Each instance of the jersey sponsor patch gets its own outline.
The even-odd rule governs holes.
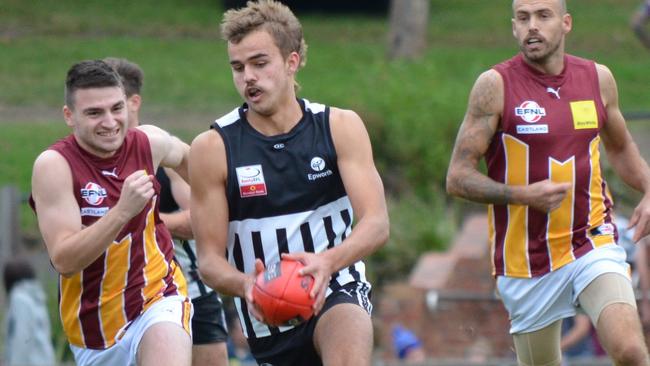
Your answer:
[[[593,236],[606,235],[613,235],[615,231],[614,226],[610,223],[606,223],[601,225],[590,230],[590,234]]]
[[[516,126],[516,130],[518,134],[546,134],[550,131],[547,124],[540,124],[538,125],[518,125]]]
[[[535,123],[539,121],[543,116],[546,116],[545,108],[541,107],[537,102],[533,101],[524,101],[519,107],[515,107],[515,115],[518,116],[528,123]]]
[[[105,188],[101,187],[99,184],[92,182],[88,182],[81,190],[81,196],[85,201],[91,205],[96,206],[100,205],[104,200],[107,196],[107,192]]]
[[[581,101],[571,102],[570,104],[573,120],[574,127],[576,130],[581,129],[593,129],[598,127],[598,118],[595,103],[593,100],[587,100],[585,101]]]
[[[330,176],[334,173],[329,169],[325,170],[326,166],[325,160],[322,158],[317,156],[312,158],[310,165],[311,169],[317,173],[308,173],[307,176],[308,180],[313,181],[326,177]]]
[[[253,165],[238,167],[236,169],[237,178],[240,191],[240,195],[242,198],[267,195],[267,190],[263,173],[262,166],[259,164]]]
[[[80,210],[80,215],[83,216],[103,217],[108,211],[110,207],[82,207]]]

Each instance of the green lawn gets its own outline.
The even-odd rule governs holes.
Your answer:
[[[15,184],[28,191],[31,162],[41,149],[66,131],[60,115],[64,74],[72,63],[82,59],[120,56],[137,62],[145,69],[144,108],[145,120],[160,124],[189,141],[215,118],[239,104],[240,100],[233,87],[223,41],[219,40],[218,25],[222,11],[217,2],[204,0],[190,3],[172,0],[104,3],[69,0],[53,2],[31,2],[5,0],[0,18],[0,121],[6,126],[1,138],[0,184]],[[307,14],[301,17],[309,47],[307,67],[298,75],[303,95],[313,100],[356,110],[364,118],[374,143],[376,161],[391,196],[393,215],[402,215],[410,206],[399,202],[416,199],[426,207],[412,224],[416,232],[410,238],[394,236],[388,248],[404,241],[420,243],[420,248],[441,248],[445,246],[456,216],[447,214],[435,219],[443,229],[431,229],[431,212],[440,212],[451,203],[443,193],[444,178],[451,149],[472,83],[482,71],[517,51],[510,26],[510,3],[481,0],[432,1],[429,47],[421,59],[410,61],[387,61],[386,56],[387,21],[381,17],[341,16]],[[647,65],[650,54],[641,47],[627,26],[629,16],[638,4],[638,0],[575,0],[570,3],[575,29],[568,39],[568,47],[571,52],[607,63],[617,76],[622,109],[648,110],[647,87],[650,83]],[[32,120],[18,120],[10,113],[3,113],[3,105],[7,110],[52,111],[45,113],[32,112],[34,120],[55,122],[34,125]]]

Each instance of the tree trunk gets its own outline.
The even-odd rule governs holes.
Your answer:
[[[389,49],[388,56],[391,59],[404,58],[412,59],[421,55],[426,46],[426,38],[429,18],[430,0],[391,0],[390,6],[389,33]]]
[[[20,196],[17,188],[10,185],[0,187],[0,267],[3,267],[5,261],[18,253],[19,249],[21,249],[19,215]]]

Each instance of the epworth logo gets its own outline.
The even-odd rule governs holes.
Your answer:
[[[310,164],[311,169],[317,173],[308,173],[307,176],[308,180],[313,181],[322,178],[327,177],[333,174],[332,170],[329,169],[325,170],[326,166],[325,160],[320,157],[316,156],[311,159]]]

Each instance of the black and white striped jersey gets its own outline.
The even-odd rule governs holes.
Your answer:
[[[279,261],[281,253],[308,252],[321,252],[340,244],[352,231],[353,212],[338,169],[336,153],[329,127],[329,107],[301,99],[300,103],[304,116],[289,133],[273,136],[262,135],[249,124],[246,118],[246,104],[217,120],[212,127],[219,132],[224,141],[228,163],[227,196],[229,210],[228,261],[242,272],[253,273],[255,259],[259,258],[267,265]],[[288,330],[293,327],[270,327],[257,321],[248,313],[246,302],[236,297],[235,301],[245,335],[250,338],[260,338]],[[360,261],[353,265],[333,274],[326,295],[352,281],[366,282],[364,262]]]

